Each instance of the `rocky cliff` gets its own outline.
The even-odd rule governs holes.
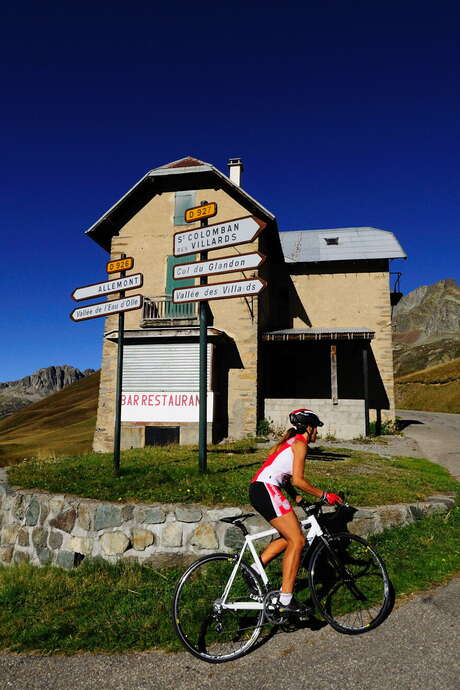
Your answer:
[[[87,369],[82,372],[78,369],[67,365],[61,366],[53,366],[39,370],[33,374],[16,381],[6,382],[0,383],[0,418],[24,408],[28,405],[56,392],[94,372],[94,369]]]
[[[393,331],[395,375],[401,376],[449,361],[460,356],[460,287],[454,279],[446,279],[429,286],[422,286],[404,296],[393,310]]]

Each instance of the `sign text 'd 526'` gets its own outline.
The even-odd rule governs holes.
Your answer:
[[[251,242],[261,233],[267,224],[254,216],[249,216],[240,218],[201,228],[196,228],[178,232],[174,234],[174,256],[181,256],[209,250],[224,248],[241,244]]]
[[[117,313],[129,311],[141,308],[143,304],[143,295],[137,294],[132,296],[121,299],[109,301],[77,308],[71,312],[70,317],[73,321],[81,321],[95,318],[108,316]]]
[[[232,281],[185,288],[177,288],[173,290],[173,303],[179,303],[223,299],[235,297],[244,297],[259,294],[267,285],[266,281],[260,278],[255,278],[239,281]]]

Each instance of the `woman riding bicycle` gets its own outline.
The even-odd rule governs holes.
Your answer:
[[[279,603],[287,613],[302,613],[305,608],[293,598],[293,589],[300,563],[301,555],[305,540],[297,517],[290,503],[280,490],[281,486],[299,504],[303,497],[296,492],[295,488],[322,499],[330,505],[343,502],[337,494],[325,492],[311,484],[304,475],[305,461],[308,451],[308,445],[315,442],[317,437],[317,428],[323,425],[317,415],[308,409],[299,409],[290,413],[289,417],[292,427],[284,435],[252,480],[249,489],[249,497],[252,505],[282,536],[271,542],[259,557],[264,567],[284,550],[282,569],[282,584]],[[258,572],[257,564],[253,564],[252,568]]]

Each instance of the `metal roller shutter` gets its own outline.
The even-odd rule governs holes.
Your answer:
[[[129,345],[124,345],[123,370],[123,391],[163,392],[188,391],[193,392],[199,390],[199,343],[158,344]],[[208,344],[208,366],[207,389],[211,391],[212,351],[213,345]]]

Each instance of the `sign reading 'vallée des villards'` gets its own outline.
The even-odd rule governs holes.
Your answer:
[[[254,216],[249,216],[213,225],[181,231],[174,234],[174,240],[173,251],[175,256],[180,256],[238,245],[241,244],[251,242],[265,229],[266,223]]]
[[[173,303],[179,303],[200,301],[222,299],[237,297],[253,296],[259,294],[267,285],[266,281],[260,278],[253,278],[251,279],[209,284],[201,286],[182,288],[177,288],[173,290]]]

